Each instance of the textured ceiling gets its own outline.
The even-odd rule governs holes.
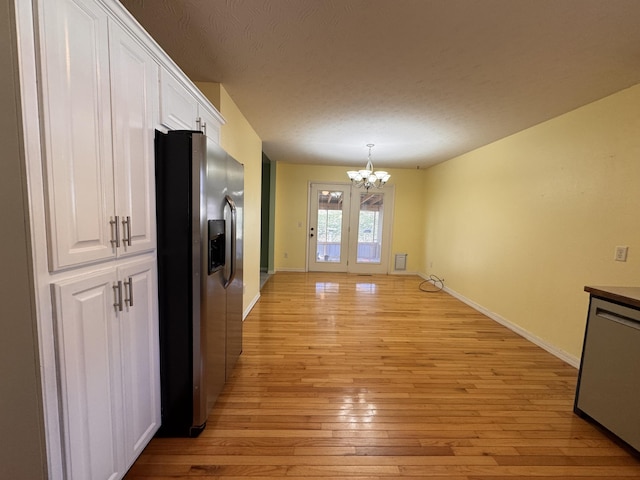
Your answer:
[[[221,82],[263,141],[264,152],[274,161],[364,166],[368,143],[376,144],[371,154],[376,167],[424,167],[464,153],[640,82],[640,0],[178,0],[121,0],[124,5],[193,80]]]

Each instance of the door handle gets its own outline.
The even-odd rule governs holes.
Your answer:
[[[132,277],[128,277],[128,278],[129,279],[124,281],[124,285],[126,288],[125,294],[124,303],[131,307],[133,306],[133,286]],[[128,294],[128,299],[127,296],[127,292]]]
[[[115,219],[111,219],[109,222],[111,229],[112,238],[110,241],[112,247],[118,248],[120,247],[119,228],[119,217],[115,215]],[[115,228],[115,236],[114,233],[114,226]]]
[[[229,278],[225,281],[224,286],[225,290],[231,284],[235,277],[236,271],[236,229],[237,211],[235,202],[229,195],[225,195],[225,200],[230,209],[231,217],[230,225],[231,231],[229,242],[230,242],[230,269]]]
[[[131,239],[131,220],[130,216],[125,216],[127,217],[123,217],[122,221],[123,229],[123,238],[122,240],[124,245],[132,246]]]
[[[123,309],[122,292],[122,281],[118,281],[117,283],[113,285],[114,294],[115,300],[113,305],[116,309],[118,311],[122,311]]]

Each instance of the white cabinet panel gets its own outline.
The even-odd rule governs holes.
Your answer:
[[[111,139],[107,15],[95,2],[68,0],[48,0],[41,3],[41,25],[42,77],[46,165],[48,189],[48,217],[51,233],[50,268],[63,267],[115,256],[110,242],[111,236],[109,220],[114,208]]]
[[[170,73],[166,69],[161,69],[160,78],[160,92],[161,96],[160,115],[161,124],[172,130],[183,129],[192,130],[196,129],[196,120],[198,117],[198,103],[195,97]]]
[[[154,130],[157,123],[159,98],[158,89],[158,66],[148,52],[134,39],[127,34],[115,23],[110,23],[111,82],[113,130],[114,174],[115,178],[115,214],[119,216],[120,244],[118,255],[126,255],[154,249],[156,245],[155,205],[154,152]]]
[[[125,289],[123,293],[125,298],[124,315],[120,325],[120,334],[123,370],[124,410],[123,408],[125,431],[124,445],[128,468],[142,451],[160,426],[160,396],[158,330],[156,262],[152,259],[129,263],[118,269],[118,278],[123,279]]]
[[[114,295],[115,271],[112,269],[55,285],[57,327],[63,413],[63,430],[65,434],[67,473],[70,479],[118,479],[124,474],[121,447],[122,428],[119,415],[122,408],[120,380],[120,364],[118,328],[114,307]]]

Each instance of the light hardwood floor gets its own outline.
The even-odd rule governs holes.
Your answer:
[[[363,479],[497,480],[543,477],[547,479],[640,479],[640,461],[615,444],[607,435],[572,413],[577,370],[447,294],[421,292],[419,276],[363,276],[340,274],[277,273],[269,279],[256,306],[244,323],[244,352],[208,421],[207,429],[196,439],[153,439],[125,479],[234,479],[285,478],[291,480]]]

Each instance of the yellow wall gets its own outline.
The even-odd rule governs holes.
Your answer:
[[[638,85],[427,170],[425,179],[426,243],[423,271],[443,277],[449,288],[575,358],[580,356],[589,295],[582,291],[585,285],[640,285],[640,89]],[[627,263],[614,262],[614,250],[617,245],[630,246]]]
[[[276,178],[275,239],[274,253],[276,270],[305,271],[306,261],[308,201],[308,182],[349,183],[346,175],[347,167],[290,164],[278,162]],[[392,176],[389,185],[395,185],[395,194],[392,241],[390,253],[407,253],[407,272],[418,272],[423,263],[423,255],[424,233],[422,228],[424,213],[423,171],[395,169],[387,169]]]
[[[220,112],[226,121],[220,131],[220,143],[223,149],[237,160],[244,165],[244,282],[245,286],[243,311],[246,311],[259,296],[260,282],[260,253],[261,191],[262,153],[262,144],[261,140],[223,87],[216,83],[195,83]]]

